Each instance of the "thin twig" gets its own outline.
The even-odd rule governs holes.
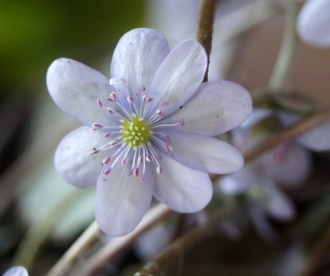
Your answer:
[[[283,0],[283,5],[285,9],[287,18],[287,23],[284,34],[280,50],[278,55],[277,60],[270,79],[269,86],[270,91],[275,93],[283,90],[285,85],[287,81],[289,71],[291,67],[294,55],[294,52],[297,39],[296,25],[296,21],[298,13],[296,3],[291,0]]]
[[[70,268],[78,259],[82,253],[86,251],[98,241],[99,237],[102,233],[98,226],[98,224],[94,221],[76,241],[48,273],[46,276],[55,276],[64,275]]]
[[[141,222],[135,230],[126,236],[122,237],[114,238],[109,242],[86,262],[84,264],[75,275],[83,276],[90,275],[96,275],[98,271],[102,269],[106,263],[108,263],[116,257],[121,253],[134,242],[137,238],[150,229],[158,223],[169,216],[173,211],[163,204],[159,204],[153,208],[146,214]]]
[[[275,134],[254,146],[244,154],[245,164],[251,161],[265,152],[284,142],[294,138],[320,125],[326,121],[330,119],[330,107],[326,107],[321,111],[302,120],[296,123],[280,132]],[[210,176],[212,181],[217,181],[222,175],[218,175],[212,174]]]
[[[195,228],[190,231],[172,243],[163,250],[155,259],[148,263],[138,272],[133,276],[143,276],[154,275],[165,265],[179,254],[180,254],[199,241],[209,234],[212,229],[222,220],[229,216],[234,210],[235,204],[229,204],[228,206],[210,220],[203,225]]]
[[[325,122],[325,121],[329,120],[330,116],[330,109],[329,107],[296,123],[290,127],[280,132],[273,135],[267,139],[261,142],[252,148],[244,154],[244,158],[246,163],[250,161],[268,150],[282,143],[302,134]]]
[[[330,224],[329,224],[326,230],[324,235],[316,246],[305,266],[304,266],[302,270],[298,275],[301,276],[311,276],[314,271],[317,265],[324,254],[329,248],[330,246]]]
[[[215,11],[217,0],[202,0],[200,1],[199,10],[198,20],[197,33],[197,39],[202,45],[207,53],[208,63],[204,79],[203,83],[208,81],[208,68],[210,59],[210,55],[212,46],[213,24],[214,24]]]

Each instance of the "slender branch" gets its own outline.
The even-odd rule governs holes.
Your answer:
[[[260,142],[245,153],[244,156],[245,164],[251,161],[265,152],[282,143],[293,138],[302,134],[316,127],[321,124],[330,119],[330,107],[327,107],[319,112],[306,118],[278,133],[273,135],[265,140]],[[219,175],[211,174],[210,176],[212,181],[217,181],[221,176]]]
[[[75,190],[62,199],[60,203],[53,208],[42,217],[32,224],[19,246],[18,250],[14,258],[13,264],[24,266],[27,270],[31,266],[40,249],[51,233],[54,228],[56,224],[63,216],[63,212],[72,206],[80,198],[85,191],[79,189],[75,189]]]
[[[122,237],[114,238],[109,242],[86,262],[84,264],[75,275],[83,276],[88,275],[97,275],[99,270],[116,257],[121,253],[128,247],[140,236],[155,225],[173,213],[173,211],[163,204],[159,204],[148,211],[141,222],[135,230],[126,236]]]
[[[197,33],[197,39],[202,45],[207,53],[208,63],[205,75],[203,82],[207,82],[208,80],[208,69],[210,60],[210,56],[212,45],[213,25],[214,23],[215,11],[217,0],[202,0],[200,1],[199,10],[198,20]]]
[[[296,3],[291,0],[284,0],[282,2],[286,12],[287,18],[287,23],[284,34],[279,54],[269,82],[269,87],[270,91],[275,93],[284,89],[284,87],[287,81],[289,71],[291,67],[294,55],[295,47],[297,39],[296,26],[296,21],[298,13]]]
[[[142,276],[155,275],[161,268],[178,255],[185,251],[190,247],[202,239],[209,234],[212,229],[222,220],[226,218],[233,212],[235,208],[234,204],[229,204],[228,206],[203,225],[195,228],[190,231],[172,243],[163,250],[155,259],[148,263],[138,272],[133,275],[136,276]]]
[[[326,251],[329,249],[330,245],[330,224],[329,224],[326,230],[324,235],[316,246],[309,259],[306,264],[302,270],[298,275],[301,276],[307,276],[312,275],[313,271],[314,273],[315,268]]]
[[[78,259],[82,253],[92,246],[98,241],[99,237],[102,233],[98,226],[98,224],[94,221],[76,241],[48,273],[46,276],[53,276],[64,275],[69,269]]]
[[[330,108],[328,107],[323,110],[302,120],[288,128],[280,132],[273,135],[267,139],[261,142],[257,145],[253,147],[248,151],[244,155],[245,162],[248,162],[257,157],[268,150],[284,142],[304,133],[323,123],[328,120],[329,120],[330,116]]]

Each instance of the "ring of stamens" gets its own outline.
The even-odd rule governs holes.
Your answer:
[[[182,119],[178,122],[173,124],[157,124],[166,114],[159,108],[153,115],[146,118],[147,105],[151,103],[153,99],[147,97],[146,93],[147,89],[143,85],[141,89],[142,96],[142,100],[139,108],[135,105],[134,100],[131,96],[127,96],[127,102],[132,106],[131,110],[125,109],[123,105],[118,101],[118,97],[116,92],[111,92],[107,100],[117,105],[120,109],[115,109],[112,107],[107,107],[97,98],[97,103],[99,107],[104,109],[111,115],[117,117],[118,121],[118,126],[104,126],[98,123],[92,124],[93,131],[103,129],[111,132],[106,132],[103,137],[105,139],[111,137],[112,140],[99,148],[95,148],[88,154],[94,155],[112,148],[118,147],[114,154],[103,159],[102,165],[107,166],[103,173],[105,176],[109,174],[114,166],[121,157],[122,159],[121,163],[124,167],[127,163],[127,156],[131,149],[133,150],[132,166],[127,175],[141,176],[141,180],[145,182],[145,174],[146,162],[151,163],[155,162],[157,174],[163,173],[160,164],[162,157],[155,149],[156,144],[165,150],[169,155],[173,155],[173,148],[168,144],[172,139],[161,131],[161,128],[181,126],[185,123]],[[110,80],[110,84],[118,90],[127,89],[125,85],[127,83],[125,80],[115,81]],[[167,104],[161,106],[167,106]]]

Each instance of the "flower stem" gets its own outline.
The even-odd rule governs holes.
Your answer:
[[[92,246],[98,241],[99,237],[102,233],[98,226],[98,224],[94,221],[84,232],[74,243],[62,257],[53,267],[47,274],[46,276],[53,276],[64,275],[65,272],[68,271],[71,266],[77,261],[81,254]]]
[[[220,221],[228,217],[235,209],[235,205],[231,201],[222,211],[218,213],[207,222],[203,225],[195,228],[190,231],[172,243],[163,250],[155,259],[148,263],[138,272],[133,275],[136,276],[141,276],[154,275],[165,265],[171,260],[205,237]]]
[[[298,13],[296,3],[292,0],[286,0],[282,2],[285,9],[287,18],[287,22],[283,37],[281,46],[274,69],[273,70],[269,83],[269,88],[271,93],[276,93],[282,91],[287,81],[289,71],[291,67],[294,55],[295,48],[297,39],[296,25],[296,21]]]
[[[301,276],[307,276],[312,275],[312,274],[315,269],[315,268],[324,254],[329,248],[330,246],[330,224],[329,224],[324,234],[324,235],[316,246],[305,266],[304,266],[302,270],[298,275]]]
[[[54,207],[41,218],[34,222],[28,230],[25,236],[20,244],[13,262],[14,265],[19,265],[24,266],[27,270],[31,266],[39,251],[43,244],[51,233],[55,226],[58,221],[63,217],[63,213],[80,199],[82,195],[85,191],[76,189],[61,200],[61,202]]]
[[[197,40],[201,43],[205,50],[207,54],[208,62],[206,71],[203,82],[207,82],[208,80],[208,69],[210,60],[210,56],[212,44],[213,27],[215,14],[215,11],[217,0],[201,0],[199,6],[198,24],[197,29]]]
[[[98,272],[107,264],[115,258],[134,242],[137,238],[157,224],[171,215],[173,211],[169,209],[166,205],[162,204],[158,204],[158,205],[149,210],[144,217],[141,222],[134,231],[127,235],[122,237],[113,238],[89,259],[83,263],[84,264],[75,275],[83,276],[88,275],[98,275]]]

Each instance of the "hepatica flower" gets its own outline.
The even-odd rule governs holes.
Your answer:
[[[97,186],[96,218],[102,230],[113,236],[125,235],[135,228],[148,208],[153,195],[172,209],[179,212],[195,212],[203,208],[209,201],[212,195],[212,185],[207,172],[222,174],[233,172],[240,169],[244,161],[238,150],[226,143],[211,137],[229,130],[239,125],[251,113],[251,99],[247,91],[239,85],[224,81],[201,83],[206,70],[207,58],[202,46],[196,40],[186,40],[170,51],[166,39],[159,32],[149,29],[135,29],[125,34],[118,43],[112,59],[110,81],[100,73],[78,62],[64,58],[54,61],[47,72],[47,83],[50,94],[61,109],[85,125],[66,136],[61,142],[55,154],[55,164],[58,171],[68,182],[80,187]]]
[[[28,276],[28,272],[27,271],[24,267],[20,266],[15,266],[11,268],[6,271],[3,275],[4,276]]]

